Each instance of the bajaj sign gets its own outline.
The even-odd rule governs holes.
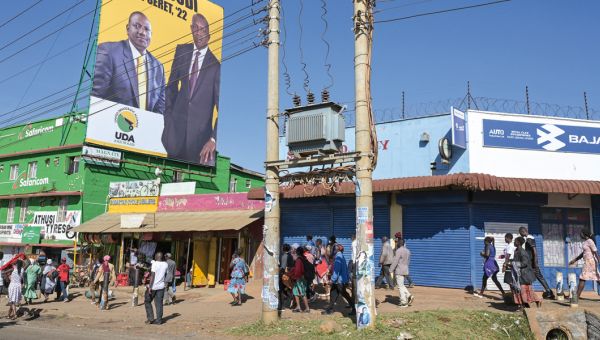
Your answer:
[[[557,152],[586,153],[600,154],[600,127],[548,124],[499,120],[483,119],[483,126],[484,136],[483,143],[485,147],[492,147],[534,150]]]

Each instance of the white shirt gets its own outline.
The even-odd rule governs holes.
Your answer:
[[[3,278],[0,272],[0,286],[3,286],[4,282],[3,284]],[[4,260],[2,259],[0,259],[0,267],[4,265]]]
[[[201,68],[208,49],[208,46],[200,50],[198,50],[194,43],[194,47],[193,52],[191,57],[191,61],[189,71],[190,78],[191,77],[194,60],[196,57],[197,52],[199,51],[200,53],[198,57],[198,75],[199,73]]]
[[[153,285],[152,284],[151,290],[161,290],[165,288],[165,279],[166,273],[168,266],[166,262],[162,261],[152,261],[151,272],[155,273]]]
[[[132,53],[133,59],[134,64],[137,70],[137,66],[138,58],[142,56],[144,57],[144,62],[146,61],[145,59],[146,55],[146,51],[144,51],[144,54],[141,54],[133,44],[128,40],[129,45]]]
[[[504,251],[505,260],[508,259],[513,259],[515,250],[516,248],[513,243],[509,243],[507,244],[506,245]]]

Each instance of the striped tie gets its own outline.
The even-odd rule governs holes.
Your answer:
[[[145,68],[145,59],[143,55],[137,58],[137,66],[138,92],[139,96],[138,98],[139,108],[145,110],[147,105],[146,96],[147,88],[146,86],[147,82]]]

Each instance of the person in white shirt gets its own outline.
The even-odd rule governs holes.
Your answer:
[[[4,285],[3,278],[0,271],[0,298],[4,290]],[[4,259],[3,261],[4,253],[0,251],[0,266],[1,268],[4,264]]]
[[[145,299],[144,303],[147,317],[146,324],[154,324],[158,325],[162,324],[164,291],[165,285],[165,278],[168,267],[167,263],[163,261],[163,255],[160,251],[155,254],[155,261],[152,261],[150,279],[149,283],[146,287]],[[154,300],[156,311],[156,318],[155,320],[152,305],[152,300]]]
[[[504,259],[504,263],[502,269],[504,276],[503,282],[509,285],[511,291],[513,296],[514,303],[518,305],[522,304],[520,297],[520,286],[518,282],[515,278],[513,274],[511,261],[513,260],[516,247],[513,242],[513,235],[510,233],[505,233],[505,239],[506,245],[504,249],[503,254],[498,258]]]

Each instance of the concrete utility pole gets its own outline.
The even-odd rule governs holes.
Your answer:
[[[278,322],[278,305],[279,267],[280,229],[279,188],[279,176],[277,166],[267,163],[266,168],[265,195],[265,218],[263,245],[263,264],[264,268],[262,296],[263,301],[262,314],[262,321],[267,324]],[[279,130],[278,126],[279,114],[279,36],[280,4],[279,0],[270,0],[269,13],[268,58],[268,96],[267,119],[267,147],[266,162],[272,162],[279,160]]]
[[[355,95],[356,121],[355,132],[356,150],[359,154],[356,171],[357,182],[356,195],[356,233],[358,254],[356,260],[356,295],[355,299],[357,314],[357,325],[359,329],[374,326],[376,313],[373,279],[374,264],[373,225],[372,169],[374,153],[372,142],[370,106],[370,59],[372,24],[372,0],[354,0],[355,64]]]

